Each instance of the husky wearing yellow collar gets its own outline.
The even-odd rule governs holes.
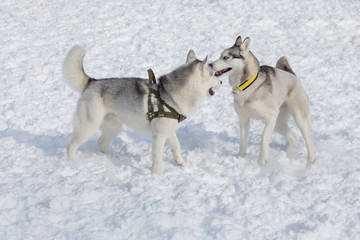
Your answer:
[[[287,153],[291,152],[296,141],[296,134],[292,132],[288,126],[288,120],[291,114],[296,122],[305,140],[308,152],[307,164],[312,164],[315,160],[315,153],[310,131],[310,122],[309,101],[300,80],[296,77],[285,57],[279,59],[276,67],[264,66],[260,66],[258,60],[250,50],[250,38],[244,40],[239,36],[236,40],[233,46],[223,51],[219,59],[212,63],[216,77],[228,75],[230,84],[233,89],[234,103],[235,110],[240,120],[240,133],[241,137],[240,144],[239,156],[243,157],[246,153],[248,142],[248,136],[250,121],[251,118],[265,120],[265,127],[262,138],[259,160],[260,165],[266,164],[269,159],[269,143],[274,130],[284,136],[288,140]]]
[[[185,162],[181,156],[180,147],[176,132],[185,118],[193,115],[206,96],[215,95],[214,88],[220,87],[221,81],[215,77],[212,66],[208,64],[207,58],[203,61],[198,60],[193,50],[188,52],[186,63],[171,72],[160,77],[157,84],[152,70],[149,71],[150,80],[141,78],[115,78],[97,79],[91,78],[84,72],[83,61],[85,50],[80,46],[75,46],[68,52],[63,65],[63,75],[68,84],[81,94],[74,117],[74,129],[72,137],[67,147],[67,157],[74,160],[77,149],[91,137],[99,129],[103,132],[97,144],[103,153],[110,153],[109,144],[117,135],[124,124],[135,130],[152,133],[152,157],[153,163],[152,172],[157,174],[162,172],[162,158],[165,141],[169,144],[177,164],[181,165]]]

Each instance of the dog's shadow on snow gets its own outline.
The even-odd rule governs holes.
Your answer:
[[[198,149],[214,150],[214,147],[217,147],[217,143],[222,142],[237,142],[237,139],[228,135],[226,132],[222,132],[208,131],[205,129],[204,122],[195,124],[184,126],[177,131],[177,136],[178,136],[182,151],[186,151]]]
[[[113,153],[112,161],[113,161],[115,165],[130,164],[129,159],[136,162],[140,162],[145,157],[147,161],[151,161],[151,133],[142,133],[134,131],[125,127],[116,138],[112,141],[110,148]],[[214,132],[205,130],[205,127],[203,123],[199,123],[195,124],[187,124],[179,128],[176,133],[180,142],[181,152],[186,161],[186,154],[191,151],[195,150],[204,151],[221,151],[227,151],[225,150],[220,150],[217,146],[217,142],[237,142],[235,138],[228,136],[226,132]],[[172,158],[168,144],[166,142],[164,150],[164,160],[176,165]],[[137,148],[141,148],[137,151],[135,149]]]
[[[57,155],[61,152],[65,152],[67,141],[70,139],[70,135],[58,135],[58,133],[54,133],[54,135],[38,135],[34,134],[21,130],[9,129],[3,130],[5,131],[0,131],[0,138],[13,138],[18,145],[22,145],[33,146],[44,151],[45,154],[51,156]]]
[[[24,144],[28,146],[33,146],[43,151],[46,155],[51,156],[66,154],[66,146],[71,137],[71,134],[60,134],[55,131],[46,135],[38,135],[22,130],[8,128],[7,130],[0,131],[0,138],[13,138],[19,145]],[[212,132],[205,130],[203,123],[199,123],[195,124],[188,124],[179,128],[177,134],[181,147],[183,153],[197,149],[202,149],[206,150],[212,148],[218,141],[225,142],[237,142],[237,140],[233,137],[228,136],[226,132]],[[115,155],[119,156],[123,153],[135,157],[135,155],[131,153],[126,153],[126,146],[133,143],[144,142],[150,150],[147,151],[151,152],[151,134],[146,134],[138,132],[126,128],[118,135],[113,141],[110,146],[110,148],[115,150]],[[79,151],[87,153],[99,153],[100,151],[97,145],[97,141],[100,136],[98,132],[93,136],[79,148]],[[125,145],[125,149],[119,148],[119,144],[123,148]],[[169,147],[166,145],[165,149]]]
[[[186,154],[194,150],[202,152],[215,152],[223,156],[236,156],[236,152],[238,148],[238,138],[231,136],[225,131],[215,132],[217,131],[207,131],[203,123],[197,123],[195,124],[189,124],[181,127],[177,132],[183,155],[186,159]],[[146,165],[151,162],[151,134],[145,134],[131,130],[125,128],[122,133],[114,139],[110,146],[113,154],[109,159],[117,166],[125,164],[133,167],[137,167],[139,163],[145,159]],[[57,156],[62,158],[66,158],[66,146],[71,137],[71,134],[59,134],[58,132],[50,133],[47,135],[37,135],[21,130],[7,129],[0,132],[0,138],[13,138],[18,145],[24,145],[42,150],[45,155],[50,156]],[[80,152],[88,154],[102,154],[96,144],[101,133],[97,133],[79,148]],[[278,165],[285,165],[276,161],[263,169],[272,168],[278,168]],[[256,162],[257,156],[254,152],[247,155],[255,162]],[[273,143],[271,147],[276,148],[282,148],[283,144]],[[281,161],[287,161],[285,155],[280,152]],[[169,152],[169,148],[167,145],[164,150]],[[223,147],[229,144],[229,147]],[[137,149],[140,145],[141,149]],[[163,160],[171,162],[171,160]]]
[[[71,137],[71,134],[59,134],[57,131],[52,134],[44,135],[38,135],[34,134],[21,130],[9,129],[4,130],[0,132],[0,138],[13,138],[18,145],[24,145],[37,148],[43,151],[45,155],[50,156],[57,156],[62,155],[66,158],[66,148],[67,144]],[[80,147],[80,151],[94,153],[100,152],[97,146],[97,141],[93,141],[93,137]]]

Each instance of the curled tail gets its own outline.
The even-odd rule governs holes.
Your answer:
[[[284,57],[282,57],[278,60],[276,64],[276,68],[278,68],[282,70],[286,71],[294,75],[296,75],[290,66],[286,58],[287,57],[282,56]]]
[[[83,92],[87,85],[89,80],[89,78],[84,71],[83,66],[83,59],[85,55],[85,49],[82,47],[77,45],[73,47],[72,47],[66,56],[63,65],[63,76],[65,80],[71,87],[80,92]]]

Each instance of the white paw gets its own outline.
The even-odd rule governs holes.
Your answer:
[[[292,153],[294,148],[294,144],[292,144],[288,143],[288,145],[286,149],[286,154],[288,155]]]
[[[307,162],[307,166],[308,166],[314,163],[316,160],[315,158],[308,158]]]
[[[262,167],[263,166],[268,163],[268,158],[263,157],[259,159],[259,163]]]
[[[177,164],[181,166],[182,165],[186,162],[185,161],[184,159],[180,157],[181,158],[176,158],[175,160]]]
[[[67,149],[67,159],[70,160],[75,160],[76,158],[75,150],[74,152],[71,147],[72,146],[68,146]]]
[[[100,151],[104,153],[104,154],[108,154],[111,155],[112,154],[110,150],[107,148],[100,148]]]
[[[154,165],[152,169],[152,174],[161,174],[162,170],[162,169],[161,165]]]
[[[246,149],[245,151],[239,150],[238,155],[238,157],[244,157],[246,154]]]

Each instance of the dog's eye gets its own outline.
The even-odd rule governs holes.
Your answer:
[[[226,60],[230,58],[228,56],[224,56],[223,59],[224,60]]]

